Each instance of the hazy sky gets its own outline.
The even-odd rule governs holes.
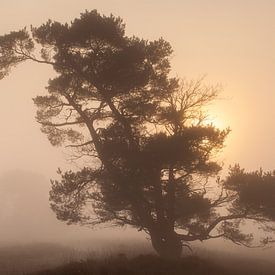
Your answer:
[[[126,24],[127,35],[135,35],[150,40],[162,37],[170,42],[174,50],[172,62],[173,74],[180,77],[197,78],[206,74],[208,83],[221,83],[224,88],[222,96],[224,100],[219,101],[209,110],[218,125],[224,127],[230,126],[232,132],[227,141],[227,147],[219,158],[225,162],[225,167],[238,161],[246,169],[275,169],[275,76],[275,1],[269,0],[166,0],[141,0],[137,1],[123,0],[42,0],[7,0],[1,1],[0,18],[0,34],[32,25],[38,26],[50,18],[58,21],[69,22],[86,10],[96,9],[106,15],[112,13],[123,18]],[[50,67],[31,63],[25,63],[17,68],[7,77],[0,81],[0,123],[1,127],[0,146],[0,191],[11,193],[5,189],[8,183],[12,181],[14,185],[10,190],[17,190],[20,176],[25,183],[39,181],[40,177],[17,173],[15,177],[7,171],[26,170],[45,176],[42,184],[48,184],[48,179],[54,177],[57,167],[67,166],[67,152],[61,148],[52,148],[45,135],[40,132],[39,126],[35,121],[35,109],[31,99],[43,91],[49,77],[54,74]],[[11,212],[13,207],[2,196],[1,209],[6,211],[6,206]],[[41,190],[47,191],[48,187],[35,189],[29,196],[41,196]],[[0,220],[4,221],[8,212],[0,212]],[[35,207],[33,203],[27,209]],[[42,213],[48,210],[44,207]],[[26,188],[32,188],[29,184]],[[47,216],[49,220],[53,217]]]
[[[174,74],[180,77],[195,78],[207,74],[206,81],[210,83],[221,83],[224,87],[223,96],[225,100],[218,101],[211,110],[212,117],[216,117],[220,125],[231,127],[232,131],[228,139],[226,148],[221,156],[226,165],[237,162],[247,169],[255,169],[261,166],[265,169],[275,169],[275,124],[273,119],[275,115],[275,77],[275,1],[261,0],[232,0],[191,1],[175,0],[166,1],[92,0],[48,0],[44,1],[30,0],[10,0],[1,2],[0,19],[0,30],[2,34],[30,25],[38,26],[50,18],[63,22],[72,20],[85,10],[98,9],[101,13],[108,14],[113,13],[122,17],[126,23],[126,30],[129,35],[133,34],[148,39],[163,37],[171,43],[174,49],[172,62]],[[43,91],[51,72],[52,68],[30,63],[19,66],[9,77],[0,82],[0,123],[1,127],[0,146],[0,174],[7,170],[17,168],[40,172],[46,176],[53,176],[58,166],[64,166],[66,157],[62,148],[52,148],[34,120],[35,110],[31,98]]]

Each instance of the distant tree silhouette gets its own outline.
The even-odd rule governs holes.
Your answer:
[[[250,174],[246,173],[237,166],[232,168],[227,179],[223,181],[218,178],[213,184],[209,179],[217,174],[221,168],[214,156],[222,149],[229,130],[220,130],[204,123],[205,117],[204,108],[217,97],[218,91],[216,87],[204,85],[202,80],[194,81],[183,81],[169,76],[171,47],[164,39],[149,41],[125,35],[125,28],[121,19],[113,16],[102,16],[94,10],[83,14],[68,25],[50,21],[37,28],[32,27],[29,32],[25,29],[0,37],[0,68],[1,77],[7,75],[12,67],[26,60],[52,65],[57,77],[49,80],[46,95],[36,97],[33,102],[38,106],[37,119],[43,132],[54,146],[64,145],[75,152],[75,158],[84,158],[82,170],[76,171],[59,172],[61,179],[53,181],[50,196],[51,206],[60,220],[87,225],[102,223],[121,226],[130,225],[149,234],[154,248],[162,257],[180,257],[183,246],[192,241],[222,237],[239,244],[252,245],[253,235],[242,233],[242,221],[253,220],[265,225],[264,229],[268,231],[273,230],[269,223],[275,218],[274,175],[257,172]],[[266,244],[273,240],[266,237],[262,243]]]

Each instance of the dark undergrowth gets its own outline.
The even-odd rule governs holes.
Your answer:
[[[52,270],[48,270],[32,273],[32,275],[85,275],[134,275],[177,275],[181,274],[186,275],[229,275],[234,274],[227,271],[223,268],[213,263],[208,260],[204,260],[194,256],[190,256],[179,260],[165,260],[153,255],[143,255],[130,259],[129,259],[123,254],[118,256],[95,260],[90,259],[88,260],[77,262],[72,262]]]

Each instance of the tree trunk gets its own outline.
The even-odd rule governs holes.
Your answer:
[[[159,255],[160,257],[168,259],[177,259],[181,257],[182,251],[182,244],[176,233],[173,231],[169,233],[164,234],[160,232],[155,231],[150,234],[151,238],[152,245],[153,247]]]

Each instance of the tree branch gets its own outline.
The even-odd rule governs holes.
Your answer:
[[[80,124],[85,122],[83,121],[76,121],[70,122],[58,123],[54,123],[48,122],[36,121],[39,123],[43,125],[44,126],[60,127],[65,126],[71,125],[75,125]]]
[[[75,147],[73,148],[77,147],[81,147],[86,145],[91,144],[94,142],[92,140],[87,142],[80,144],[73,145],[75,144],[73,144],[65,146],[66,147]]]

